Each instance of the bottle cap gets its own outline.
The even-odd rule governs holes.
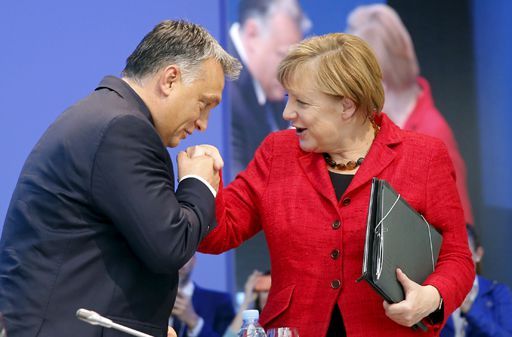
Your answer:
[[[243,320],[255,320],[259,319],[259,311],[257,310],[244,310],[243,313]]]

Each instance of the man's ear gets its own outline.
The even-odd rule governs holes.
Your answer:
[[[245,23],[244,24],[243,29],[241,33],[242,35],[242,39],[244,46],[244,47],[249,54],[253,54],[253,46],[255,46],[254,40],[260,37],[260,28],[256,20],[252,19],[247,19]]]
[[[160,90],[163,95],[168,96],[175,87],[181,80],[181,73],[180,69],[177,65],[173,64],[174,65],[169,65],[162,70],[161,69],[160,75],[158,79],[158,86]]]
[[[356,106],[354,102],[350,99],[346,97],[344,97],[341,99],[342,111],[342,118],[347,119],[351,118],[354,114],[356,111]]]

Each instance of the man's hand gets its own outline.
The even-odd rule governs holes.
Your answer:
[[[203,145],[199,145],[188,147],[186,151],[189,157],[193,158],[206,155],[214,159],[214,169],[219,172],[223,168],[224,164],[223,160],[217,148],[211,145],[205,144],[201,144]]]
[[[177,158],[178,170],[178,177],[180,181],[183,176],[189,175],[195,175],[199,176],[204,179],[217,191],[219,187],[220,181],[220,176],[217,170],[214,169],[214,161],[213,157],[206,155],[194,155],[194,157],[190,157],[187,153],[188,152],[180,151]]]
[[[437,289],[431,285],[422,286],[409,279],[400,269],[397,269],[397,277],[404,289],[406,299],[396,304],[390,304],[384,301],[383,305],[387,316],[398,324],[410,327],[419,322],[424,318],[437,309],[439,305],[441,297]]]
[[[172,315],[176,317],[187,325],[189,330],[193,329],[197,325],[199,318],[194,309],[190,297],[185,296],[179,289],[174,306],[172,310]]]
[[[177,333],[176,332],[172,327],[168,326],[167,337],[177,337]]]

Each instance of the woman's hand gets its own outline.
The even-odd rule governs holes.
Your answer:
[[[383,305],[387,316],[398,324],[409,327],[413,326],[438,308],[441,298],[440,294],[436,288],[430,285],[422,286],[411,280],[399,269],[396,270],[397,278],[402,285],[405,293],[405,300],[395,304],[390,304],[384,301]]]

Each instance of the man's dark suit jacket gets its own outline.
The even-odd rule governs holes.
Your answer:
[[[268,121],[268,117],[266,109],[270,110],[273,118],[279,130],[288,128],[288,122],[282,119],[282,113],[285,106],[285,102],[267,102],[266,106],[260,105],[257,99],[252,76],[249,72],[248,68],[245,64],[240,74],[239,79],[228,84],[229,92],[231,115],[231,131],[230,148],[232,157],[230,166],[232,179],[250,163],[256,150],[265,137],[271,132],[277,130],[272,130]],[[240,58],[233,44],[230,39],[229,51],[233,55],[238,59]]]
[[[196,283],[192,297],[192,304],[197,315],[204,319],[204,325],[199,333],[198,337],[222,337],[234,318],[235,314],[231,297],[228,293],[220,292],[199,287]],[[186,337],[188,332],[184,329],[179,337]],[[177,333],[180,334],[180,328],[176,324],[175,326]]]
[[[80,308],[91,309],[120,323],[155,336],[166,336],[167,323],[176,295],[179,268],[191,258],[199,242],[207,233],[214,216],[214,197],[206,185],[196,179],[184,179],[174,192],[174,176],[170,157],[153,125],[149,110],[137,94],[123,81],[114,77],[106,77],[92,94],[67,110],[52,124],[31,152],[22,170],[9,207],[0,244],[0,311],[4,314],[8,337],[127,336],[123,333],[89,325],[75,318],[75,312]]]

